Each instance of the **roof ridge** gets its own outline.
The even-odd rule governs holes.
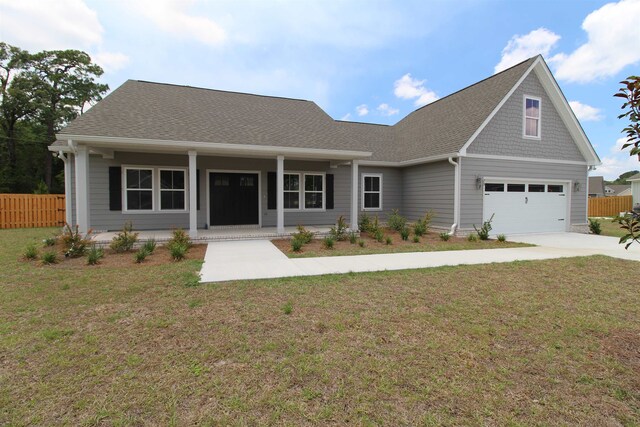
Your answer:
[[[356,121],[344,120],[334,119],[334,121],[340,123],[359,124],[377,126],[388,127],[392,127],[395,125],[391,125],[380,123],[376,123],[362,122]]]

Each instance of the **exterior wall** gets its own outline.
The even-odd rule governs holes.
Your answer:
[[[516,90],[468,148],[467,153],[520,157],[580,161],[586,161],[573,140],[566,127],[540,83],[535,73],[531,73]],[[541,126],[540,139],[523,138],[523,106],[525,94],[541,98]]]
[[[385,222],[393,210],[398,209],[402,215],[403,191],[403,183],[402,170],[397,168],[360,166],[359,168],[358,197],[359,215],[366,214],[370,216],[378,216],[381,222]],[[363,210],[362,191],[363,193],[362,182],[362,176],[369,173],[378,174],[382,174],[382,210]],[[350,197],[351,188],[347,187],[346,194]],[[347,174],[351,173],[350,167],[347,167]],[[350,186],[350,174],[348,185]]]
[[[476,189],[476,177],[497,177],[548,180],[561,180],[572,181],[568,193],[571,197],[570,216],[570,225],[575,226],[587,224],[587,165],[581,165],[499,160],[471,158],[462,158],[461,181],[461,229],[472,229],[473,224],[481,225],[482,221],[483,199],[483,189]],[[572,185],[576,182],[580,182],[580,192],[575,192]]]
[[[421,217],[429,210],[433,210],[436,214],[432,224],[439,227],[450,227],[454,221],[454,199],[455,167],[445,161],[408,167],[403,170],[403,199],[402,214],[412,222]]]
[[[631,188],[632,196],[633,206],[635,206],[640,203],[640,180],[636,181],[632,181],[631,184]]]

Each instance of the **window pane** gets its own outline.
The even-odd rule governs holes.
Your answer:
[[[254,177],[252,176],[241,176],[240,179],[240,186],[243,187],[252,187],[255,185],[254,182]]]
[[[318,192],[308,192],[306,193],[305,194],[305,208],[315,208],[319,209],[323,207],[322,204],[322,193]]]
[[[126,188],[139,188],[139,172],[140,171],[136,170],[127,169],[126,172]]]
[[[365,176],[364,179],[364,191],[372,191],[372,177],[369,177]]]
[[[215,175],[214,186],[222,186],[224,187],[229,186],[229,177],[227,176],[218,176],[220,175],[216,176]]]
[[[295,192],[285,192],[284,195],[284,208],[287,209],[298,209],[299,207],[299,193]]]
[[[173,188],[172,185],[173,178],[172,175],[172,171],[161,171],[160,174],[160,179],[161,189],[169,189]]]
[[[284,177],[284,190],[287,191],[298,191],[299,189],[299,176],[294,174],[285,174]]]
[[[525,190],[525,184],[508,184],[507,187],[507,191],[510,192],[524,192]]]
[[[547,191],[550,192],[558,193],[563,192],[563,185],[548,185],[547,187]]]
[[[527,98],[526,101],[526,116],[529,117],[539,118],[539,101],[537,100]]]
[[[504,190],[504,184],[500,183],[486,183],[485,186],[485,191],[492,192],[503,192]]]
[[[322,176],[320,175],[305,175],[305,191],[322,191]]]
[[[161,191],[161,209],[166,210],[185,210],[185,195],[184,191]]]
[[[185,189],[185,172],[183,171],[172,171],[173,181],[173,189]]]
[[[380,206],[380,194],[378,193],[365,193],[364,198],[364,207],[367,208],[379,208]]]
[[[528,136],[538,136],[538,119],[528,118],[526,120],[526,133],[524,133]]]
[[[140,181],[140,186],[139,188],[151,189],[152,187],[152,171],[150,170],[141,170],[139,171]]]
[[[127,190],[127,210],[152,210],[152,192],[147,190]]]
[[[545,192],[545,185],[541,184],[529,184],[529,192]]]
[[[372,177],[372,191],[380,191],[380,178],[378,177]]]

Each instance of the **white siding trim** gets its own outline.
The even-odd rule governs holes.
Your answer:
[[[472,158],[489,159],[502,160],[523,161],[541,163],[564,164],[583,165],[587,165],[587,162],[574,161],[570,160],[546,159],[535,158],[531,158],[512,156],[505,156],[482,154],[467,154],[463,157]]]

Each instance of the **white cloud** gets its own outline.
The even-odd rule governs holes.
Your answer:
[[[605,156],[601,159],[602,165],[597,167],[595,171],[590,174],[593,175],[601,175],[608,180],[614,180],[627,171],[636,170],[640,170],[640,161],[637,156],[630,156],[628,149],[621,152],[622,145],[628,140],[625,138],[619,138],[611,148],[609,155]]]
[[[389,116],[395,115],[399,113],[399,109],[394,108],[385,103],[381,103],[377,108],[377,112],[378,110],[382,115]]]
[[[424,86],[425,80],[421,80],[413,79],[409,72],[394,82],[394,93],[398,98],[405,99],[412,99],[416,98],[414,102],[415,106],[422,106],[430,103],[438,99],[438,97],[435,93]]]
[[[600,109],[582,103],[578,101],[570,101],[569,104],[578,119],[582,121],[597,121],[602,120],[603,117]]]
[[[615,75],[625,67],[640,62],[640,31],[638,31],[638,22],[640,22],[640,0],[624,0],[617,3],[609,3],[589,14],[583,22],[582,27],[587,34],[588,41],[569,54],[557,54],[549,61],[556,66],[555,74],[557,78],[567,81],[584,83],[598,79]]]
[[[115,52],[99,52],[99,53],[92,55],[92,60],[103,68],[107,72],[114,72],[119,70],[127,66],[130,62],[130,58],[126,55],[121,53]]]
[[[560,39],[562,37],[547,29],[542,27],[523,35],[514,35],[503,50],[500,62],[495,67],[493,72],[497,73],[536,55],[541,54],[547,57],[552,49]]]
[[[211,46],[218,46],[225,42],[227,38],[227,33],[218,23],[206,17],[193,14],[189,14],[187,9],[194,5],[195,0],[145,0],[132,3],[138,12],[150,20],[163,31],[170,33],[177,37],[190,38]]]
[[[355,109],[359,117],[360,116],[364,116],[368,114],[369,112],[368,106],[366,104],[362,104],[358,106]]]

